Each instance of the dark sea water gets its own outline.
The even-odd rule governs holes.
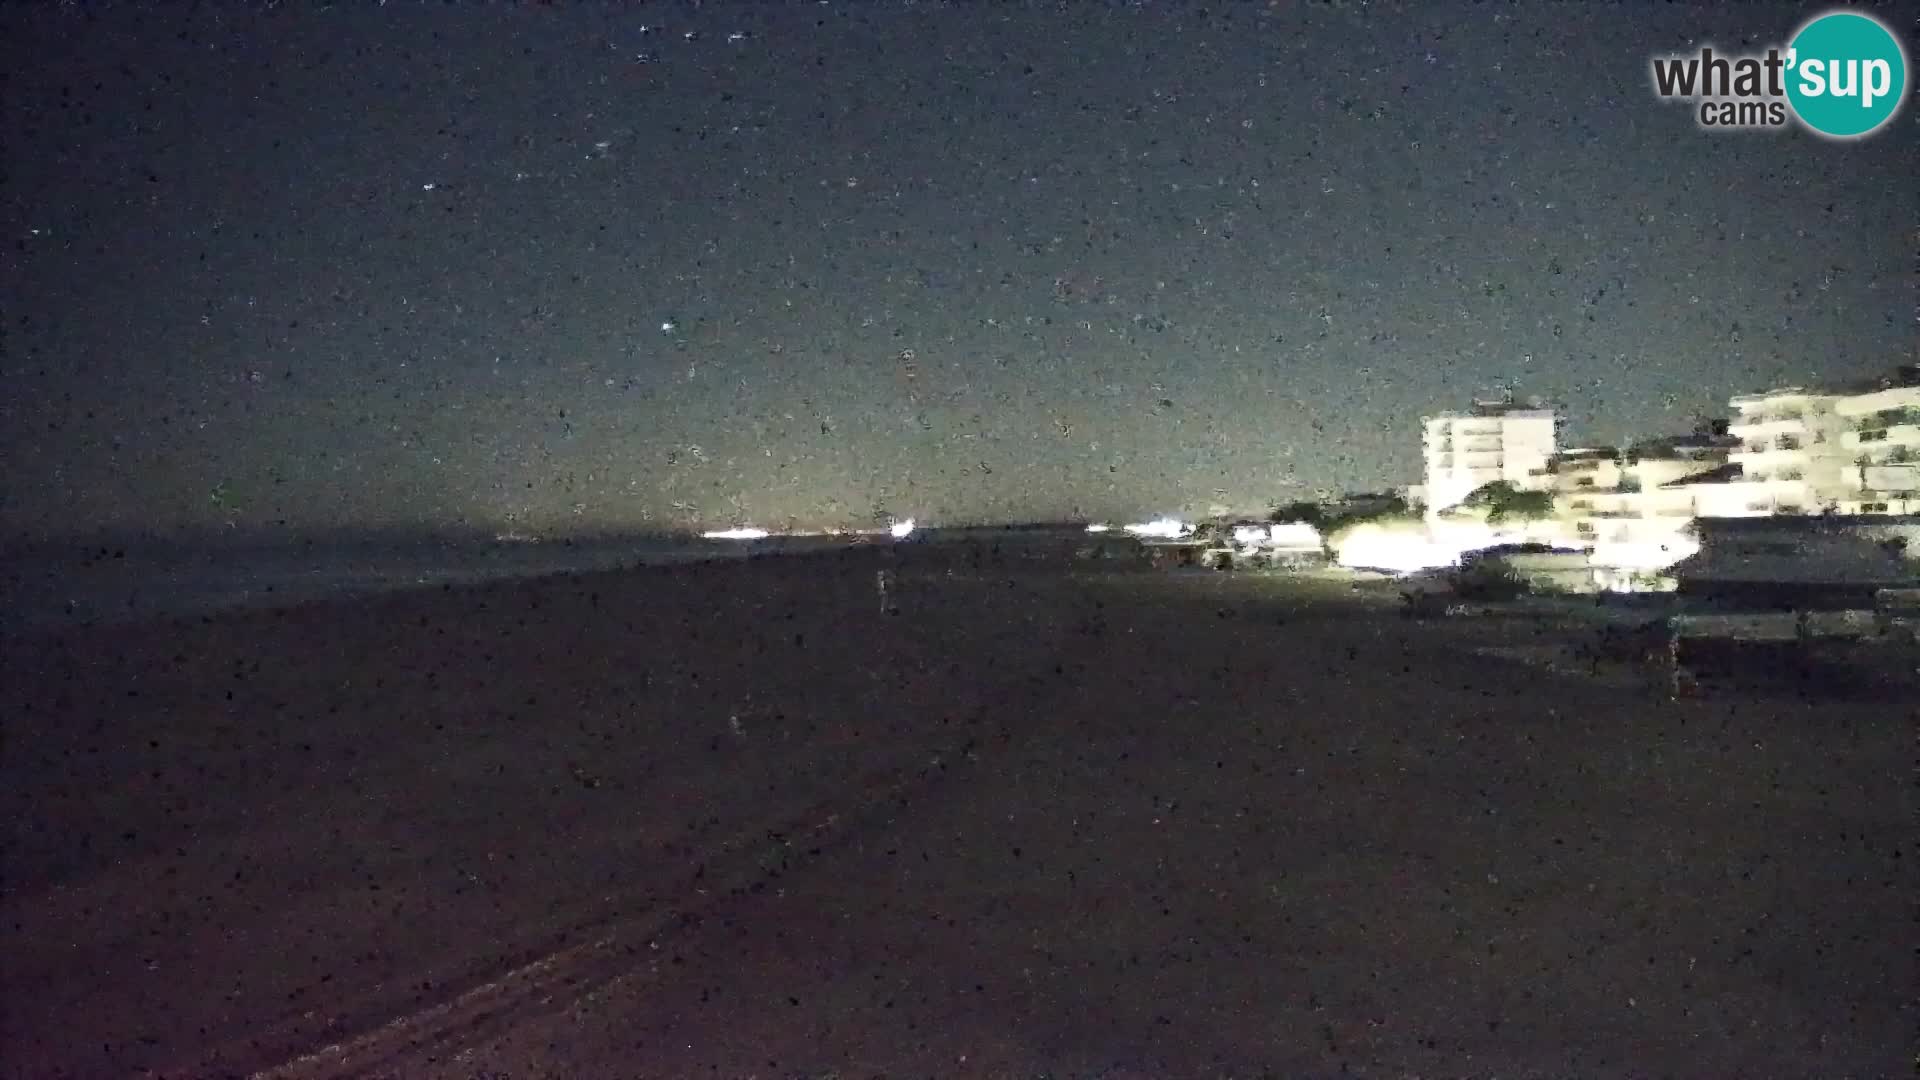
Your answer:
[[[60,628],[208,614],[225,610],[291,606],[325,598],[417,588],[843,549],[850,545],[889,544],[885,537],[822,536],[780,537],[748,542],[645,535],[527,542],[472,538],[364,537],[325,540],[176,543],[102,542],[36,543],[0,550],[0,634],[31,634]],[[953,548],[1003,562],[1062,555],[1085,542],[1084,526],[1022,526],[922,529],[908,542],[913,548]]]
[[[578,542],[367,543],[203,550],[144,550],[111,546],[40,550],[10,558],[0,572],[0,632],[18,634],[81,624],[115,623],[243,608],[289,606],[321,598],[413,588],[736,558],[776,551],[791,544],[684,541],[652,539]]]

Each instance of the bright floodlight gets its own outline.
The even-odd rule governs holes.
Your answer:
[[[1185,536],[1189,530],[1186,523],[1174,518],[1162,518],[1149,522],[1125,526],[1127,532],[1136,536],[1175,539]]]
[[[1091,534],[1097,534],[1109,532],[1112,526],[1106,524],[1096,523],[1086,525],[1086,531]]]
[[[1318,529],[1309,523],[1301,522],[1273,524],[1270,529],[1270,538],[1275,545],[1285,547],[1319,547],[1322,543],[1322,536]]]
[[[768,538],[769,534],[767,530],[755,528],[734,528],[723,530],[709,531],[703,534],[703,538],[722,540],[756,540]]]
[[[1438,542],[1421,531],[1374,524],[1362,524],[1345,533],[1334,542],[1336,562],[1346,567],[1382,570],[1403,574],[1455,565],[1459,562],[1460,549]]]
[[[890,535],[895,539],[904,539],[910,536],[915,530],[915,523],[911,518],[903,521],[893,523],[890,527]]]

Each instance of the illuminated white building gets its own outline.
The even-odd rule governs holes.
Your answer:
[[[1480,401],[1468,412],[1442,414],[1423,418],[1423,446],[1426,479],[1421,489],[1430,515],[1457,505],[1475,490],[1503,480],[1524,491],[1539,488],[1546,463],[1556,450],[1557,413],[1540,405],[1518,406],[1510,401]]]
[[[1920,365],[1907,365],[1881,384],[1838,397],[1835,408],[1842,422],[1840,449],[1844,456],[1839,501],[1841,512],[1865,514],[1920,514]]]
[[[1695,546],[1685,533],[1697,512],[1698,489],[1715,490],[1711,480],[1724,475],[1732,439],[1706,433],[1647,441],[1622,451],[1611,447],[1567,450],[1553,456],[1545,470],[1547,485],[1554,497],[1556,522],[1562,527],[1564,539],[1591,550],[1597,564],[1655,570],[1689,554]]]
[[[1733,397],[1731,403],[1734,413],[1728,433],[1741,443],[1729,456],[1729,463],[1739,467],[1740,476],[1723,486],[1729,489],[1699,508],[1700,516],[1749,516],[1775,514],[1811,514],[1837,510],[1842,499],[1845,458],[1841,438],[1846,426],[1837,409],[1837,395],[1795,387]]]
[[[1920,514],[1920,368],[1906,366],[1891,377],[1844,393],[1791,388],[1735,397],[1731,403],[1737,414],[1728,430],[1742,443],[1729,458],[1740,472],[1712,491],[1698,491],[1696,511],[1703,518],[1831,513],[1856,514]]]

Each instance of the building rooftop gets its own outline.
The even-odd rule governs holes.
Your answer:
[[[1831,392],[1819,389],[1800,386],[1786,386],[1759,392],[1736,395],[1730,399],[1732,405],[1736,407],[1746,404],[1756,404],[1779,398],[1806,397],[1833,397]]]
[[[1746,482],[1743,467],[1737,463],[1731,463],[1709,471],[1677,479],[1660,485],[1664,489],[1668,489],[1707,484],[1720,485]]]
[[[1890,372],[1864,379],[1857,380],[1841,385],[1839,392],[1850,395],[1872,393],[1892,389],[1920,387],[1920,364],[1902,364],[1893,368]]]
[[[1544,469],[1536,471],[1549,476],[1565,470],[1572,470],[1587,463],[1616,462],[1621,461],[1621,451],[1614,447],[1565,448],[1547,458]]]
[[[1662,436],[1639,441],[1629,447],[1629,456],[1635,460],[1693,459],[1701,456],[1728,452],[1742,445],[1740,438],[1729,435],[1694,433],[1696,434]]]
[[[1558,413],[1550,408],[1513,405],[1476,403],[1472,409],[1434,414],[1423,417],[1423,421],[1475,419],[1498,419],[1505,418],[1558,420]]]

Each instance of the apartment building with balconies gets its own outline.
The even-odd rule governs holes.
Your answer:
[[[1470,411],[1440,414],[1423,418],[1423,450],[1426,481],[1420,490],[1431,514],[1455,507],[1471,493],[1491,483],[1504,481],[1524,491],[1541,488],[1544,467],[1556,450],[1558,414],[1538,401],[1523,405],[1504,399],[1476,402]]]
[[[1839,511],[1848,491],[1845,478],[1847,458],[1841,443],[1848,424],[1838,411],[1839,395],[1796,387],[1734,397],[1730,402],[1734,413],[1727,431],[1739,443],[1729,454],[1729,464],[1739,467],[1739,476],[1729,479],[1715,499],[1698,507],[1701,516],[1755,516],[1773,514],[1809,514]]]
[[[1920,514],[1920,364],[1899,367],[1891,377],[1838,396],[1835,409],[1843,423],[1839,446],[1844,457],[1840,511],[1858,514]]]
[[[1683,534],[1696,514],[1696,491],[1686,481],[1725,471],[1733,439],[1709,427],[1692,435],[1646,440],[1623,450],[1610,447],[1571,449],[1555,454],[1545,469],[1548,490],[1554,495],[1556,517],[1567,540],[1591,549],[1597,562],[1626,566],[1659,566],[1683,556],[1690,547]]]

